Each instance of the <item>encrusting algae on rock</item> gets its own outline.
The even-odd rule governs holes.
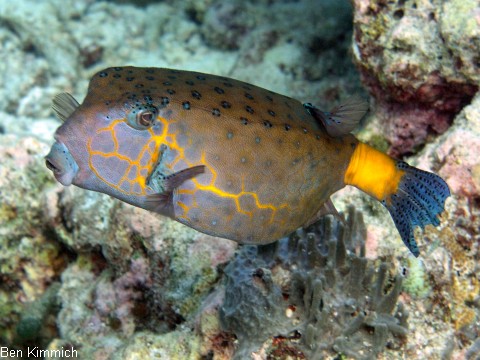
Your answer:
[[[54,99],[53,108],[64,124],[57,129],[53,146],[45,161],[59,182],[105,193],[139,207],[160,213],[202,232],[248,244],[267,244],[314,222],[326,213],[336,213],[329,196],[346,185],[354,185],[380,201],[387,207],[405,244],[416,257],[420,254],[412,232],[415,226],[438,225],[445,200],[450,194],[448,187],[440,177],[395,160],[359,141],[350,133],[369,108],[366,102],[354,98],[329,112],[324,112],[309,103],[302,104],[298,101],[246,83],[223,77],[194,72],[154,68],[116,67],[103,70],[93,76],[87,96],[81,106],[70,94],[60,94]]]

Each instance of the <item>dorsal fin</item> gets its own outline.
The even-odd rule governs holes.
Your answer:
[[[75,100],[71,94],[67,93],[60,93],[55,96],[52,101],[52,108],[56,115],[61,121],[65,121],[76,109],[80,104]]]
[[[334,108],[329,112],[324,112],[309,103],[304,104],[304,106],[307,110],[317,121],[321,122],[330,136],[335,137],[346,135],[355,129],[358,125],[360,121],[367,112],[369,108],[368,102],[358,96],[353,96],[348,99],[342,104]]]

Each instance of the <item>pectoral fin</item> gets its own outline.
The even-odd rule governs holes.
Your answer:
[[[146,203],[148,204],[148,208],[156,212],[172,217],[174,216],[173,199],[174,190],[186,181],[191,179],[205,172],[205,165],[199,165],[197,166],[191,167],[166,176],[162,176],[161,182],[163,191],[159,193],[152,194],[147,196]]]

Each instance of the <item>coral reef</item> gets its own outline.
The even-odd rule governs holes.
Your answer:
[[[422,261],[411,257],[409,257],[404,260],[405,278],[403,282],[403,286],[402,290],[411,296],[415,298],[424,298],[432,292],[432,288],[428,282],[426,269]]]
[[[330,217],[324,218],[305,230],[300,230],[288,237],[268,246],[244,246],[239,254],[225,269],[226,279],[225,301],[220,310],[220,316],[224,329],[235,333],[239,341],[239,347],[235,358],[243,359],[272,336],[284,336],[282,344],[272,345],[272,352],[278,351],[277,347],[288,348],[298,354],[302,353],[310,359],[342,354],[355,359],[371,358],[382,352],[388,342],[390,347],[400,347],[407,333],[407,313],[402,304],[397,304],[401,283],[401,277],[392,275],[385,262],[375,271],[375,265],[364,258],[364,245],[365,229],[361,215],[350,207],[345,227],[341,222]],[[297,332],[296,342],[291,341],[291,332]]]
[[[467,104],[478,90],[479,74],[480,27],[478,17],[471,14],[479,13],[478,1],[472,0],[454,0],[447,3],[440,1],[385,1],[355,0],[354,33],[353,53],[364,83],[377,101],[377,114],[386,137],[391,145],[391,154],[398,156],[412,153],[419,146],[425,143],[429,135],[442,133],[446,131],[457,113]]]
[[[258,24],[256,20],[260,18],[255,15],[256,8],[252,6],[247,2],[243,3],[237,2],[221,2],[209,7],[205,14],[203,21],[203,34],[208,44],[214,47],[229,50],[239,49],[241,43],[249,32],[253,30]]]
[[[178,68],[231,76],[327,108],[351,94],[364,91],[347,51],[352,44],[352,14],[348,1],[231,1],[207,0],[167,1],[25,0],[18,2],[0,0],[0,71],[3,85],[0,89],[0,249],[0,344],[16,350],[31,345],[53,350],[73,346],[84,359],[157,358],[226,359],[255,350],[256,359],[310,358],[341,353],[345,359],[353,348],[381,359],[475,358],[479,355],[480,309],[478,269],[480,166],[478,162],[480,103],[478,96],[458,114],[478,87],[478,5],[473,0],[431,1],[354,1],[355,20],[353,54],[362,79],[375,98],[378,110],[365,137],[385,150],[393,143],[392,154],[412,154],[425,142],[422,152],[408,160],[416,166],[437,172],[446,179],[454,195],[447,205],[442,229],[428,230],[420,241],[424,255],[419,263],[408,257],[384,208],[350,188],[335,198],[336,206],[344,210],[352,203],[367,218],[368,230],[364,255],[357,240],[343,248],[325,245],[307,257],[301,246],[308,248],[315,242],[302,232],[287,241],[263,248],[244,248],[221,275],[237,246],[231,242],[202,235],[150,213],[117,202],[104,195],[58,186],[42,163],[58,123],[49,107],[54,94],[67,91],[81,101],[92,74],[101,68],[126,64]],[[393,269],[404,267],[400,312],[392,311],[400,288]],[[231,295],[241,293],[253,296],[244,299],[245,317],[238,316]],[[355,294],[350,294],[347,279],[354,273],[365,280]],[[331,238],[351,239],[340,235],[342,226],[331,219],[319,224],[331,226]],[[222,330],[219,317],[221,307],[224,321],[236,334]],[[406,317],[398,314],[408,314],[409,333],[403,338]],[[252,298],[269,307],[271,317],[260,307]],[[234,267],[243,269],[235,278]],[[253,327],[257,338],[246,332]]]
[[[229,259],[235,248],[234,243],[228,240],[216,239],[196,232],[179,224],[124,204],[109,205],[112,201],[101,196],[88,197],[84,191],[72,191],[69,195],[60,196],[58,208],[63,210],[48,221],[57,225],[51,229],[63,241],[73,239],[72,246],[80,256],[62,273],[62,287],[59,295],[62,308],[57,318],[61,337],[55,341],[58,348],[68,343],[81,348],[82,357],[97,358],[105,354],[112,355],[131,346],[135,349],[139,340],[154,337],[160,344],[167,344],[173,336],[170,332],[186,321],[193,319],[203,300],[219,278],[217,266]],[[58,221],[62,218],[76,219],[74,223],[81,226],[69,227],[69,221]],[[131,342],[126,340],[143,330],[144,336],[135,337]],[[91,339],[87,344],[83,340],[86,335]],[[106,217],[115,221],[97,221]],[[96,213],[92,218],[92,207],[96,207]],[[96,223],[100,226],[90,229]],[[195,334],[187,334],[190,339]],[[93,233],[98,237],[89,237]],[[183,331],[177,334],[182,337]]]
[[[478,276],[478,265],[480,237],[478,231],[480,227],[480,208],[479,204],[480,194],[479,178],[475,171],[480,165],[480,160],[474,154],[480,150],[480,96],[477,95],[469,106],[465,107],[462,112],[458,115],[448,133],[441,136],[434,142],[428,145],[418,159],[418,163],[422,165],[432,163],[438,167],[438,171],[446,180],[455,195],[452,200],[443,219],[444,226],[438,230],[430,228],[427,238],[432,242],[439,241],[442,249],[437,252],[437,260],[441,266],[441,271],[434,271],[431,275],[436,286],[437,297],[443,297],[442,302],[448,302],[445,312],[454,324],[457,330],[462,329],[476,332],[476,322],[479,318],[477,301],[480,291],[480,280]]]
[[[470,105],[465,107],[462,112],[458,115],[448,133],[438,138],[435,142],[428,146],[418,160],[418,162],[422,167],[429,163],[433,163],[438,169],[439,174],[447,181],[453,193],[460,197],[475,198],[480,197],[480,177],[479,173],[480,165],[480,160],[476,155],[480,150],[480,95],[477,94]]]
[[[19,321],[26,325],[25,308],[41,297],[44,292],[59,276],[67,264],[69,256],[44,226],[44,209],[40,194],[54,184],[48,176],[41,161],[42,154],[46,149],[46,145],[31,137],[19,139],[10,135],[0,135],[0,156],[2,160],[0,168],[0,192],[2,199],[0,206],[0,251],[0,343],[5,344],[17,343],[20,349],[25,342],[36,339],[38,332],[34,329],[26,327],[21,327],[18,335],[16,327]],[[42,314],[35,319],[44,318]],[[38,310],[43,314],[47,312]],[[41,326],[37,323],[36,328]]]
[[[290,329],[287,322],[286,311],[289,305],[284,301],[281,289],[273,280],[270,266],[258,254],[258,246],[245,246],[234,260],[225,268],[226,280],[225,300],[220,309],[220,318],[224,329],[235,333],[240,343],[236,358],[240,359],[245,358],[253,351],[258,350],[264,341],[270,337],[277,335],[288,334]]]
[[[25,344],[45,347],[49,343],[52,337],[56,335],[56,331],[55,320],[58,309],[57,293],[60,288],[60,283],[55,282],[44,292],[40,298],[26,305],[16,326],[16,336],[12,342],[22,348]]]
[[[480,338],[479,338],[472,344],[465,354],[465,359],[468,360],[472,360],[478,358],[478,355],[480,355]]]

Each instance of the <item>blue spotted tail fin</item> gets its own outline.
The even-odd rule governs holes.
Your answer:
[[[434,174],[413,167],[402,161],[397,161],[396,166],[398,170],[404,172],[398,185],[397,191],[381,202],[386,207],[390,213],[404,243],[417,258],[420,253],[415,240],[413,231],[416,226],[420,226],[423,230],[426,225],[431,224],[437,227],[440,223],[438,216],[444,209],[444,205],[446,198],[451,195],[448,186],[442,178]]]

